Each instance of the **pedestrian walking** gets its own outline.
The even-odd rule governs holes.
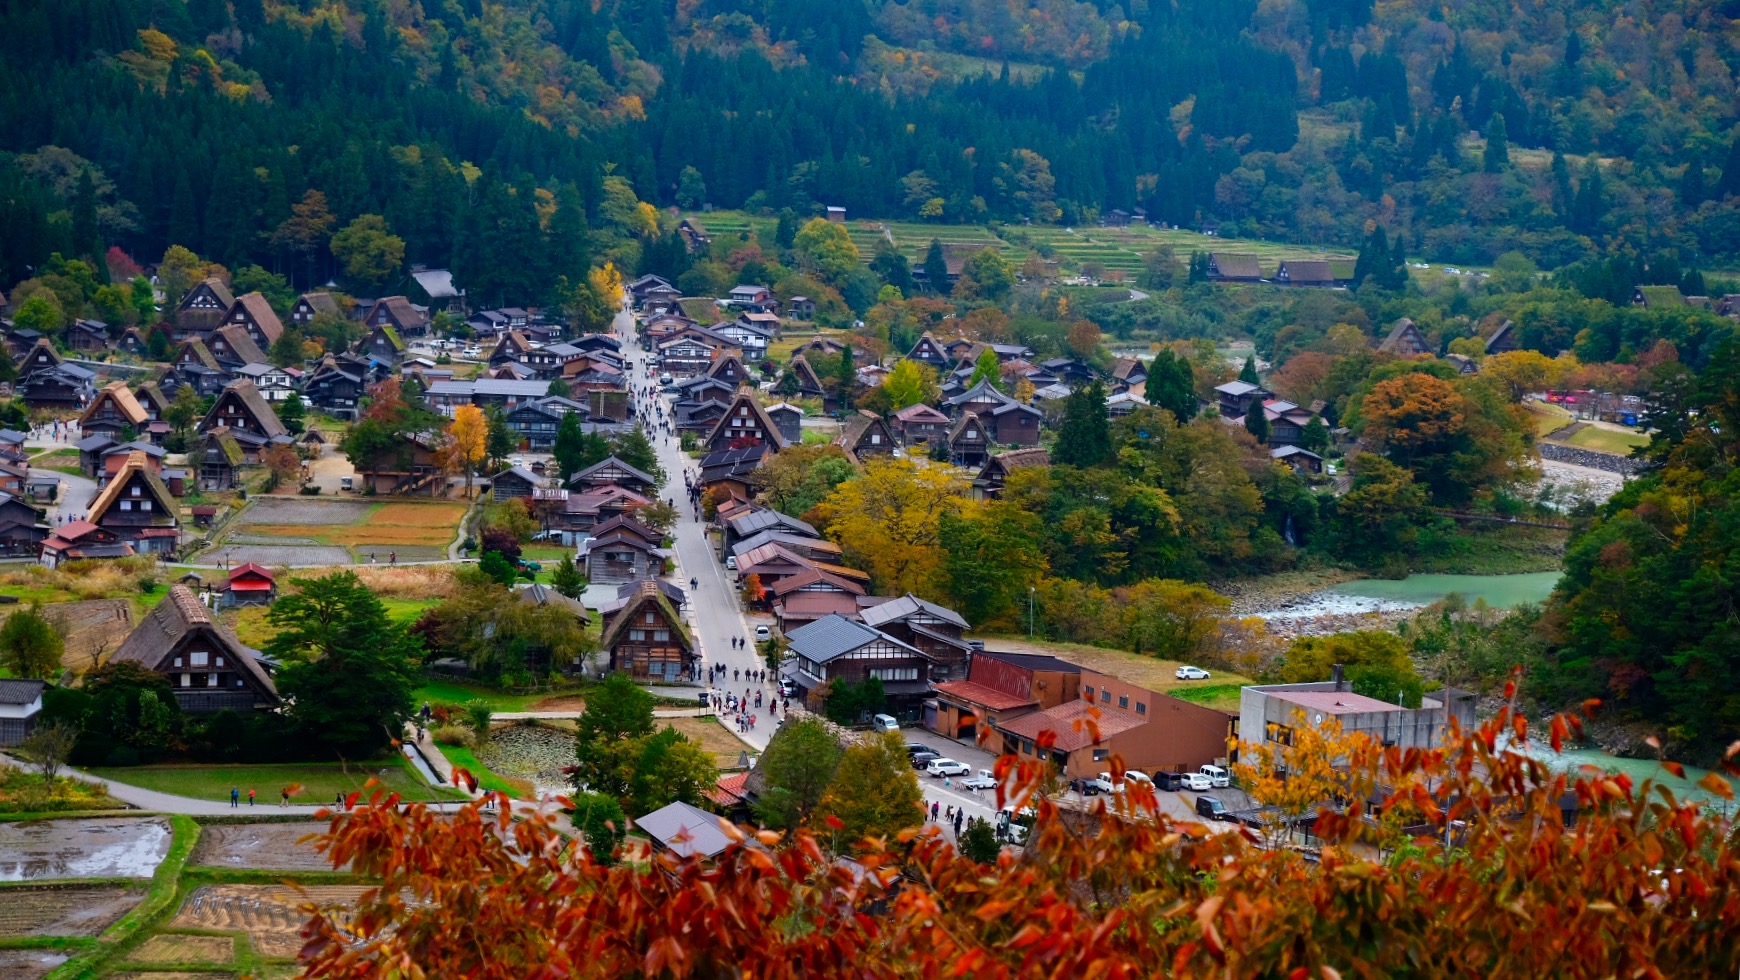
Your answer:
[[[945,821],[952,822],[954,811],[954,807],[951,805],[947,805],[944,812]]]
[[[955,835],[958,840],[961,833],[964,811],[963,809],[956,809],[954,817],[954,825]]]
[[[256,791],[251,787],[248,792],[248,802],[250,807],[255,806]]]
[[[937,801],[932,801],[930,809],[930,818],[932,821],[936,821],[938,817],[940,805]]]
[[[232,808],[239,808],[239,789],[236,787],[232,787],[230,796]]]
[[[287,807],[290,802],[290,791],[288,787],[281,789],[281,807]]]

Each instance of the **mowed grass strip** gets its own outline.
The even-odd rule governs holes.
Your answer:
[[[340,793],[363,792],[368,779],[378,778],[382,788],[410,800],[458,799],[463,795],[432,787],[411,771],[402,756],[383,759],[352,763],[313,763],[246,765],[164,765],[98,768],[89,771],[100,779],[155,791],[206,800],[227,801],[232,787],[240,790],[242,807],[247,807],[246,796],[250,788],[256,791],[256,809],[277,807],[281,788],[298,787],[292,796],[292,804],[331,804]]]

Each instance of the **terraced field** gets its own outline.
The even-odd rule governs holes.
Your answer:
[[[1085,263],[1096,263],[1105,268],[1108,278],[1133,279],[1142,267],[1143,256],[1161,246],[1171,246],[1182,263],[1192,251],[1226,251],[1254,254],[1270,272],[1282,259],[1327,258],[1340,276],[1351,275],[1354,256],[1347,252],[1294,244],[1212,238],[1193,231],[1156,228],[1144,225],[1113,227],[1010,226],[1004,231],[1012,241],[1006,241],[984,225],[953,225],[873,219],[848,219],[846,227],[866,263],[873,257],[880,241],[888,240],[915,265],[921,262],[932,238],[946,245],[966,244],[996,247],[1017,266],[1037,251],[1049,252],[1068,273],[1078,272]],[[771,241],[777,224],[776,219],[755,217],[731,210],[696,216],[712,236],[716,246],[729,251],[741,233],[752,230],[762,241]]]
[[[448,501],[410,502],[321,501],[308,498],[261,498],[234,526],[224,545],[233,560],[266,561],[249,550],[254,547],[277,558],[284,547],[307,547],[308,557],[292,556],[295,564],[311,564],[341,555],[365,563],[372,552],[382,561],[394,550],[401,561],[445,559],[447,546],[453,542],[469,505]]]
[[[309,901],[322,907],[337,908],[351,906],[366,889],[361,886],[310,886],[300,889],[282,885],[207,885],[194,890],[173,920],[173,926],[182,928],[246,932],[257,953],[270,958],[294,957],[303,944],[298,932],[309,917],[299,909]]]
[[[0,940],[42,936],[95,937],[138,904],[145,895],[141,890],[112,887],[56,888],[9,888],[0,902]],[[0,976],[8,975],[0,969]]]

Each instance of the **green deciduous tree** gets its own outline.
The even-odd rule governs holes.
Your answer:
[[[765,826],[778,829],[794,829],[807,824],[810,814],[821,802],[836,773],[843,751],[838,741],[826,725],[812,717],[788,722],[776,731],[759,763],[766,780],[766,789],[759,795],[756,805],[757,816]]]
[[[341,757],[367,757],[378,753],[403,734],[405,724],[412,716],[412,691],[418,682],[419,643],[390,619],[380,599],[349,571],[312,579],[292,579],[295,590],[280,597],[268,613],[268,622],[278,631],[264,648],[282,664],[276,681],[281,692],[293,702],[292,714],[305,736]]]
[[[814,273],[829,284],[837,287],[845,281],[847,275],[858,268],[860,254],[844,225],[821,218],[815,218],[805,223],[793,240],[793,250],[801,267],[806,271]]]
[[[47,679],[61,674],[64,647],[61,631],[42,611],[40,605],[34,604],[9,615],[0,627],[0,663],[17,677]]]
[[[833,780],[818,806],[817,815],[838,821],[839,827],[833,832],[834,848],[842,851],[865,837],[878,837],[891,840],[902,830],[918,826],[923,822],[922,794],[901,737],[895,732],[882,732],[872,736],[845,750]]]
[[[585,711],[577,721],[576,746],[578,763],[574,776],[576,788],[605,794],[619,800],[627,795],[633,759],[638,758],[637,742],[653,732],[653,697],[637,685],[626,674],[613,673],[602,684],[588,692]]]
[[[373,287],[384,284],[397,272],[404,260],[406,245],[403,239],[391,233],[382,215],[360,215],[331,237],[330,247],[333,255],[342,263],[346,275],[355,282]]]

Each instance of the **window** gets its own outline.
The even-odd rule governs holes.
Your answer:
[[[225,666],[225,662],[224,657],[220,656],[215,658],[215,666],[220,667]]]
[[[1109,749],[1094,749],[1092,755],[1093,761],[1097,763],[1105,761],[1109,754]]]
[[[655,613],[649,610],[646,614],[645,621],[648,624],[652,624],[656,622]]]
[[[1083,695],[1085,700],[1092,701],[1095,696],[1095,688],[1090,685],[1083,688]]]
[[[978,432],[973,429],[967,429],[964,434],[964,437],[968,440],[976,440],[978,437]]]
[[[207,675],[207,686],[215,688],[220,686],[220,675],[214,672]]]
[[[141,496],[141,487],[135,485],[130,488],[130,495],[136,497]]]
[[[660,642],[667,641],[671,638],[668,630],[661,629],[653,631],[653,639]]]
[[[918,667],[888,667],[886,668],[873,668],[868,671],[868,676],[885,681],[911,681],[918,680]]]
[[[645,631],[640,629],[631,629],[629,632],[629,639],[632,641],[643,641],[645,638]]]
[[[1139,715],[1146,715],[1146,704],[1143,702],[1137,702],[1135,706],[1136,713]]]
[[[1120,695],[1118,699],[1118,704],[1121,709],[1127,709],[1129,706],[1129,697],[1126,695]]]
[[[1110,703],[1111,692],[1107,689],[1102,689],[1100,692],[1100,699],[1101,703]]]
[[[197,667],[202,667],[207,666],[209,659],[209,653],[204,651],[195,651],[191,653],[191,665]]]
[[[146,512],[152,511],[152,504],[149,500],[140,502],[140,510]]]
[[[881,441],[880,434],[874,432],[871,436],[871,445],[880,445]]]
[[[187,673],[182,673],[180,676],[180,686],[184,688],[191,687],[191,674]]]
[[[173,657],[172,666],[175,667],[181,667],[183,664],[183,659],[179,656]]]

